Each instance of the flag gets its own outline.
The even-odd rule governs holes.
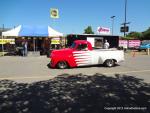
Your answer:
[[[54,8],[51,8],[50,11],[50,16],[51,18],[55,18],[55,19],[59,18],[59,13],[58,9]]]

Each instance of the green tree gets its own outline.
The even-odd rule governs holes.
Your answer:
[[[147,39],[150,40],[150,27],[145,31],[143,33],[143,39]]]
[[[140,32],[129,32],[131,33],[127,34],[127,38],[134,39],[141,39],[142,37],[142,33]]]
[[[84,34],[94,34],[94,31],[93,33],[92,28],[93,27],[89,26],[84,30]]]

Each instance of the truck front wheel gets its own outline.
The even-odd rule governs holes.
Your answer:
[[[104,64],[106,67],[113,67],[115,65],[115,61],[112,59],[107,59]]]
[[[60,69],[64,69],[68,67],[68,65],[66,61],[61,61],[57,63],[57,67]]]

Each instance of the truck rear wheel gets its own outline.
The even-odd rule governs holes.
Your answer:
[[[112,59],[107,59],[104,64],[106,67],[113,67],[115,65],[115,61]]]
[[[68,65],[66,61],[61,61],[57,63],[57,67],[60,69],[64,69],[68,67]]]

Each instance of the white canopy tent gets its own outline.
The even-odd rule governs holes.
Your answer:
[[[2,36],[19,36],[19,32],[21,28],[21,25],[17,27],[7,31],[3,32],[2,31]]]
[[[51,37],[63,36],[63,33],[61,33],[53,29],[49,26],[45,27],[41,26],[43,27],[39,26],[25,26],[19,25],[19,26],[8,31],[2,32],[2,36],[42,36],[40,37],[44,36]]]
[[[55,30],[48,26],[48,33],[49,35],[47,36],[52,37],[63,36],[63,33],[61,33]]]

